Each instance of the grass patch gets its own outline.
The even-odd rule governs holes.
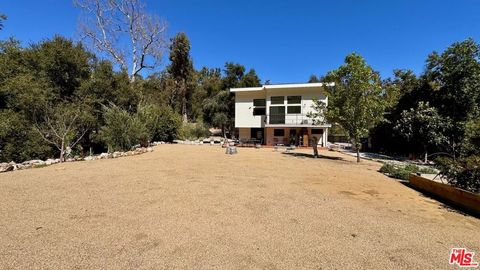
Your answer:
[[[380,168],[379,172],[383,173],[389,176],[397,179],[408,180],[410,174],[414,173],[430,174],[434,174],[438,173],[436,169],[425,167],[421,167],[413,164],[409,164],[403,165],[391,163],[386,163]]]

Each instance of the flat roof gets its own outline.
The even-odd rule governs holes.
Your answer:
[[[293,84],[271,84],[265,85],[258,87],[235,88],[231,88],[229,92],[239,92],[258,91],[262,91],[268,89],[279,89],[300,88],[316,88],[324,86],[332,86],[335,84],[333,83],[297,83]]]

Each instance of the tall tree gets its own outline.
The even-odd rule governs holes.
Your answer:
[[[140,0],[74,0],[75,5],[82,9],[80,30],[83,36],[89,40],[91,45],[94,49],[107,56],[116,63],[123,69],[129,71],[130,82],[134,82],[137,75],[144,69],[153,69],[159,65],[166,48],[165,34],[166,30],[166,24],[157,16],[147,13],[145,9],[145,4]]]
[[[195,85],[194,79],[195,73],[190,55],[190,43],[185,33],[179,33],[172,39],[172,43],[170,47],[170,53],[169,60],[172,62],[167,66],[167,71],[174,81],[175,87],[178,91],[181,107],[181,113],[184,122],[188,122],[188,114],[189,102],[193,92]]]
[[[466,41],[454,43],[441,54],[433,53],[428,57],[427,64],[427,69],[424,76],[432,86],[435,91],[435,95],[432,104],[439,109],[440,114],[449,119],[454,123],[447,132],[449,139],[450,151],[454,155],[470,151],[464,142],[468,140],[466,125],[469,121],[480,117],[480,45],[476,43],[473,39],[464,40]]]
[[[440,116],[437,109],[429,105],[429,103],[419,102],[417,107],[409,110],[405,110],[401,113],[401,117],[393,128],[396,130],[406,139],[408,143],[413,144],[421,148],[424,152],[424,161],[428,162],[428,149],[432,147],[437,147],[442,144],[448,142],[444,132],[450,127],[448,121]]]
[[[315,112],[310,115],[314,118],[325,119],[331,123],[336,123],[341,126],[356,148],[357,154],[357,162],[360,162],[360,157],[361,139],[368,136],[370,127],[371,128],[384,119],[383,114],[386,105],[386,101],[383,97],[384,93],[381,86],[381,80],[379,74],[372,69],[360,55],[354,53],[349,55],[345,59],[345,63],[336,70],[330,71],[325,77],[323,82],[335,84],[326,88],[329,103],[327,108],[323,102],[317,100],[314,103]]]

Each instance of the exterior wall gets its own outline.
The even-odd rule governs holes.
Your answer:
[[[250,139],[251,135],[251,129],[249,128],[239,128],[239,139],[242,140],[246,140]]]
[[[285,98],[283,106],[287,107],[287,96],[301,96],[302,98],[300,106],[301,110],[300,114],[305,115],[313,111],[312,107],[314,99],[323,100],[326,104],[328,101],[327,97],[321,92],[323,91],[321,87],[316,88],[293,88],[271,89],[257,91],[235,92],[235,127],[237,128],[248,127],[257,128],[265,126],[265,116],[253,116],[253,99],[266,99],[266,114],[269,114],[271,103],[271,96],[284,96]],[[290,115],[286,112],[286,119]],[[297,114],[290,114],[293,118]],[[272,105],[275,106],[281,106],[283,105]]]
[[[247,128],[245,127],[259,128],[264,126],[264,116],[253,116],[253,99],[265,99],[265,91],[252,91],[250,92],[235,92],[235,127],[238,128]]]
[[[297,134],[300,134],[302,128],[292,127],[280,127],[276,128],[270,127],[265,129],[265,140],[267,145],[273,146],[277,144],[290,144],[290,130],[296,129]],[[320,147],[326,147],[327,138],[328,134],[328,128],[318,128],[323,130],[323,134],[318,137],[318,141],[317,145]],[[284,136],[280,137],[274,136],[274,129],[284,129]],[[312,136],[312,128],[307,128],[305,135],[306,135],[305,140],[308,141]]]

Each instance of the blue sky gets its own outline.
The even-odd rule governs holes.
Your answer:
[[[226,61],[238,62],[257,71],[263,81],[279,82],[304,82],[313,74],[321,75],[341,65],[346,54],[356,52],[364,56],[369,64],[384,77],[391,76],[393,68],[408,68],[420,73],[423,69],[426,56],[434,50],[441,51],[454,42],[471,37],[480,42],[480,0],[396,0],[392,1],[382,0],[295,1],[267,0],[222,1],[218,0],[149,0],[146,7],[168,21],[170,37],[180,30],[186,32],[192,42],[192,56],[196,67],[222,67]],[[0,12],[9,16],[4,30],[0,32],[0,39],[13,36],[27,44],[59,34],[76,39],[77,13],[70,0],[19,0],[0,2]]]

